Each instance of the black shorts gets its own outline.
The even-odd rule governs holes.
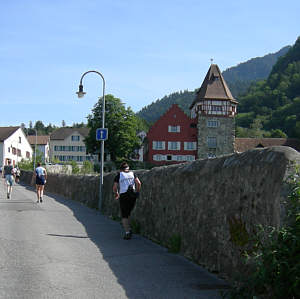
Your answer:
[[[127,194],[123,193],[121,195],[120,193],[120,198],[119,198],[121,213],[122,218],[128,218],[130,215],[135,206],[136,200],[128,197]]]
[[[36,185],[45,185],[45,177],[41,176],[43,177],[38,177],[37,175],[36,180]]]

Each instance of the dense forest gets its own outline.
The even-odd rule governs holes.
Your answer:
[[[262,80],[251,86],[246,94],[238,98],[239,104],[239,113],[236,119],[237,126],[250,129],[253,125],[260,128],[264,136],[268,136],[268,133],[263,133],[264,130],[268,132],[281,131],[289,137],[300,137],[300,36],[294,45],[284,56],[280,57],[266,80]]]

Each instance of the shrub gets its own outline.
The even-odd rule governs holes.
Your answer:
[[[246,261],[250,270],[250,274],[241,278],[233,289],[223,297],[232,299],[243,298],[270,298],[274,299],[285,298],[294,299],[299,298],[300,292],[300,183],[294,181],[291,193],[288,198],[288,224],[280,229],[276,229],[272,227],[265,228],[260,227],[254,241],[254,246],[251,253],[246,253]]]

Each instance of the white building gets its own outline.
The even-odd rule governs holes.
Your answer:
[[[61,128],[54,131],[50,136],[50,154],[51,162],[55,158],[63,162],[70,161],[74,161],[80,163],[82,163],[87,160],[92,162],[96,161],[97,157],[86,153],[86,149],[84,141],[85,137],[87,137],[89,132],[89,128]]]
[[[3,166],[7,164],[7,160],[11,160],[13,165],[17,165],[22,159],[27,160],[32,159],[32,149],[21,127],[14,127],[0,127],[0,166]]]
[[[43,163],[47,163],[50,162],[50,136],[48,135],[42,135],[38,136],[34,135],[28,135],[27,138],[33,150],[33,155],[35,152],[35,147],[37,144],[37,156],[40,155],[42,155],[42,161]]]

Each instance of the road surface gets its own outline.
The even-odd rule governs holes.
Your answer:
[[[208,272],[178,255],[168,253],[166,249],[138,235],[134,235],[132,240],[122,240],[122,228],[119,223],[109,219],[98,212],[73,201],[51,194],[45,195],[43,203],[36,203],[36,195],[32,188],[24,185],[14,184],[12,198],[7,200],[4,181],[1,177],[0,185],[0,298],[71,298],[101,298],[105,299],[132,298],[174,299],[179,298],[221,298],[218,291],[224,287],[224,282]]]

